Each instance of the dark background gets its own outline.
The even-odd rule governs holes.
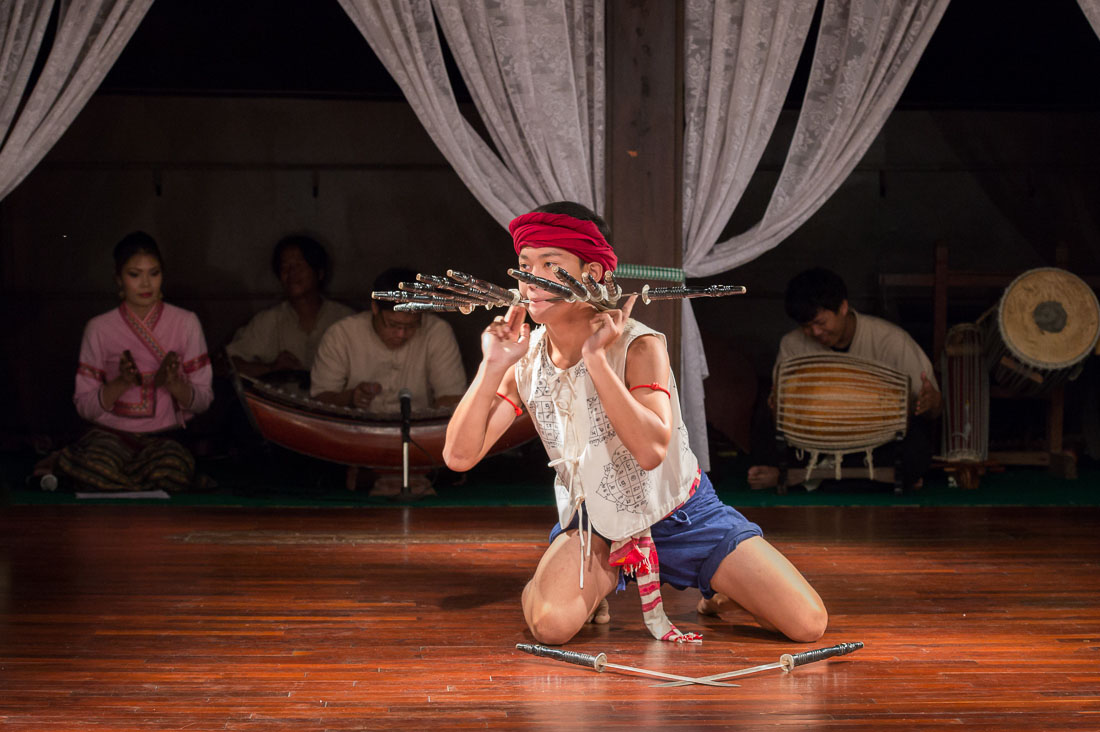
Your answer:
[[[101,88],[101,93],[277,94],[295,96],[333,96],[394,100],[402,98],[400,90],[336,0],[156,0]],[[897,107],[901,108],[972,109],[1100,108],[1100,87],[1095,74],[1081,71],[1100,67],[1100,42],[1075,0],[956,0],[949,5]],[[813,49],[812,39],[807,45],[785,106],[797,109],[804,90]],[[459,75],[451,75],[459,101],[470,99]]]

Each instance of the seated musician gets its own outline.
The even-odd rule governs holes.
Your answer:
[[[929,359],[917,343],[901,328],[883,319],[857,312],[849,305],[846,285],[833,271],[818,267],[800,273],[789,282],[785,298],[786,313],[800,326],[785,335],[781,341],[773,375],[778,372],[779,365],[790,358],[819,353],[840,353],[881,364],[910,376],[910,413],[922,419],[911,419],[906,436],[900,445],[887,444],[874,452],[875,465],[888,465],[894,462],[892,451],[900,449],[900,464],[904,487],[919,487],[932,456],[931,421],[939,417],[942,411],[942,400]],[[756,489],[776,486],[779,480],[778,455],[765,455],[768,464],[754,465],[748,472],[749,486]],[[774,385],[768,404],[775,410]]]
[[[325,331],[331,325],[355,312],[352,308],[324,297],[323,287],[330,271],[329,257],[324,247],[318,241],[306,236],[296,235],[283,238],[275,246],[272,257],[272,268],[282,284],[286,299],[274,307],[260,312],[238,331],[225,349],[239,373],[259,378],[277,371],[308,371],[312,367],[317,348]]]
[[[393,310],[395,303],[374,300],[369,311],[345,318],[330,327],[321,340],[311,374],[311,395],[316,399],[336,405],[387,413],[398,413],[400,409],[399,392],[404,388],[410,390],[412,411],[452,406],[458,403],[466,387],[466,378],[458,346],[451,326],[439,317],[428,313],[400,312]],[[409,269],[391,268],[379,275],[373,285],[373,290],[396,290],[400,282],[415,281],[416,273]]]
[[[78,490],[126,491],[149,490],[181,491],[192,486],[196,477],[194,456],[174,437],[192,416],[207,409],[212,402],[212,370],[202,329],[196,314],[162,302],[163,261],[155,240],[144,232],[131,232],[114,247],[116,280],[122,301],[117,308],[91,319],[85,327],[77,371],[74,401],[80,415],[93,425],[80,440],[54,454],[53,471],[73,482]]]

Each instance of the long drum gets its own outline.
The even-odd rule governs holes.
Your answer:
[[[941,363],[941,383],[943,398],[942,452],[946,460],[953,462],[984,462],[988,457],[989,431],[989,377],[984,361],[981,330],[974,324],[954,325],[947,333]]]
[[[777,427],[791,445],[805,449],[843,453],[877,447],[905,434],[907,427],[909,396],[909,379],[906,374],[876,363],[843,355],[821,354],[790,358],[779,366],[777,377]]]
[[[1018,277],[1006,288],[997,307],[986,312],[977,322],[982,331],[986,364],[994,382],[1011,392],[1023,395],[1044,393],[1076,374],[1078,365],[1093,351],[1100,336],[1100,304],[1095,293],[1084,281],[1067,271],[1055,268],[1040,268],[1027,271]]]

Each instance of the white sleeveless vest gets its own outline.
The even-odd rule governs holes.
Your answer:
[[[557,369],[549,357],[545,326],[533,331],[527,353],[517,364],[515,373],[519,394],[527,406],[556,473],[555,492],[560,524],[566,527],[582,501],[593,529],[614,542],[642,533],[686,501],[698,473],[698,460],[689,447],[687,430],[682,421],[677,388],[670,369],[667,382],[671,394],[672,436],[665,460],[654,471],[643,470],[613,429],[582,359],[568,370]],[[656,335],[664,344],[664,335],[636,321],[628,320],[619,339],[608,348],[608,360],[615,373],[625,382],[626,353],[632,341],[641,335]]]

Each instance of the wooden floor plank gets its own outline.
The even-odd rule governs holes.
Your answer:
[[[518,596],[539,558],[554,514],[548,509],[232,509],[102,505],[7,507],[0,516],[0,725],[6,730],[252,730],[648,728],[878,730],[1097,730],[1100,721],[1100,510],[1091,508],[767,508],[749,512],[818,589],[830,610],[830,629],[819,645],[859,640],[867,646],[853,655],[783,673],[773,671],[739,679],[740,688],[653,688],[646,679],[563,664],[519,653],[514,644],[531,641],[518,608]],[[612,662],[694,676],[776,661],[782,653],[805,650],[757,627],[743,613],[708,619],[693,612],[698,592],[664,590],[669,615],[679,627],[704,633],[703,645],[677,646],[652,640],[642,625],[634,588],[611,598],[612,623],[584,628],[568,648],[607,655]]]

